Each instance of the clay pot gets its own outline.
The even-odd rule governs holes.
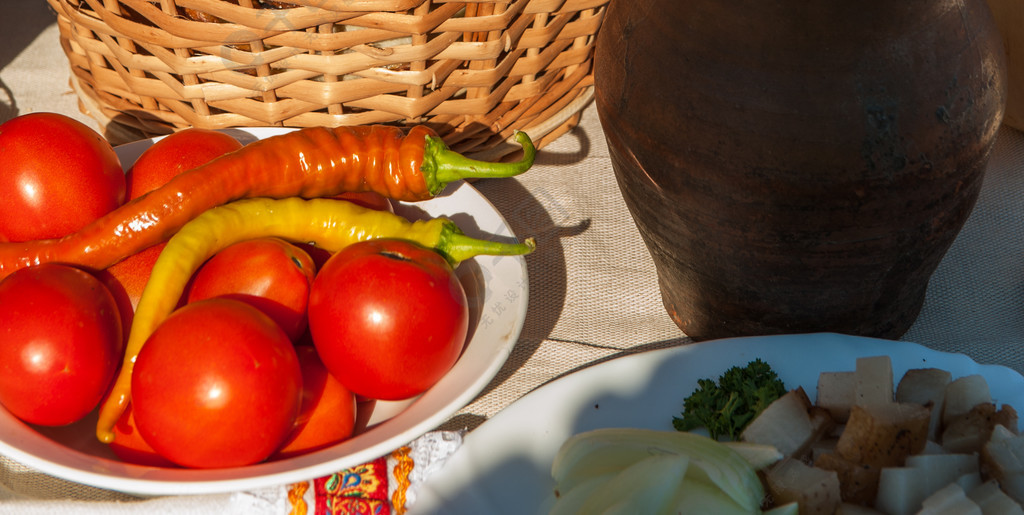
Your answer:
[[[985,166],[1005,109],[1005,57],[985,0],[870,0],[863,2],[668,0],[615,0],[608,9],[597,42],[595,62],[596,102],[620,189],[656,265],[665,308],[686,334],[697,340],[742,335],[828,331],[889,338],[901,336],[918,316],[929,278],[975,205]]]
[[[1002,37],[1006,57],[1007,79],[1007,94],[1006,107],[1003,124],[1024,132],[1024,29],[1024,3],[1019,0],[987,0],[998,30]]]

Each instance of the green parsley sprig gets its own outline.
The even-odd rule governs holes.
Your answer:
[[[680,431],[689,431],[701,427],[706,428],[712,438],[737,440],[745,427],[772,402],[787,392],[785,386],[768,364],[759,358],[748,363],[745,367],[735,366],[729,369],[716,381],[709,379],[698,379],[698,388],[684,400],[682,417],[673,417],[673,426]]]

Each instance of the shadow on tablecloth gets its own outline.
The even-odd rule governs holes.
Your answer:
[[[31,1],[29,2],[11,2],[4,6],[5,13],[0,19],[0,32],[3,36],[3,45],[0,45],[0,69],[4,68],[22,53],[43,30],[55,21],[55,15],[46,3],[41,1]],[[15,117],[21,113],[19,107],[16,103],[14,94],[8,85],[0,77],[0,123]]]

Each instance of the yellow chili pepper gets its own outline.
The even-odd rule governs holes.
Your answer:
[[[307,200],[295,197],[285,199],[253,198],[226,204],[210,209],[186,224],[168,242],[155,263],[138,303],[127,343],[123,364],[110,393],[101,406],[95,435],[108,444],[114,437],[112,429],[130,402],[131,373],[139,351],[156,328],[175,308],[190,278],[206,260],[227,246],[244,240],[272,236],[298,243],[310,243],[334,253],[352,243],[375,238],[400,238],[410,240],[438,251],[454,266],[476,255],[523,255],[533,251],[536,245],[531,238],[519,243],[507,243],[475,239],[467,236],[450,220],[443,218],[413,221],[389,212],[368,209],[346,201],[320,198]]]

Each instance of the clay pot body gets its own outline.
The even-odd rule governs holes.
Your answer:
[[[871,0],[864,2],[665,0],[614,0],[606,14],[598,40],[595,61],[596,102],[620,189],[655,263],[665,307],[684,332],[696,340],[743,335],[828,331],[889,338],[902,336],[919,314],[929,279],[975,205],[987,160],[1005,109],[1005,57],[985,0]]]

